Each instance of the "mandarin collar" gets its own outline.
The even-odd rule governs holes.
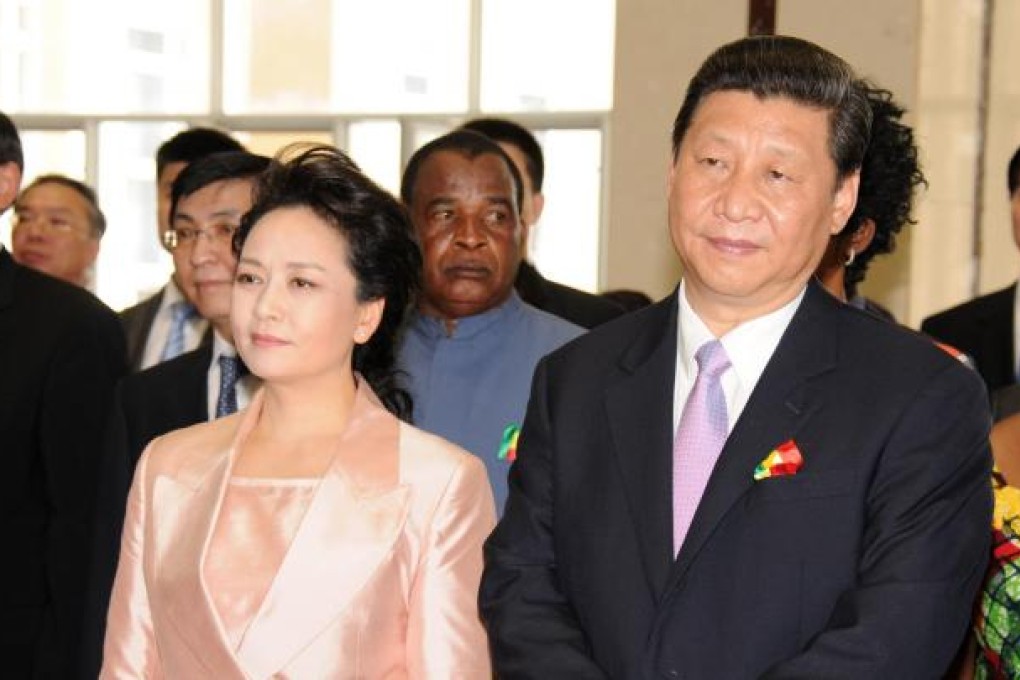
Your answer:
[[[515,290],[512,290],[506,301],[500,305],[485,311],[479,314],[458,319],[452,333],[447,333],[446,326],[443,320],[439,318],[416,313],[415,326],[428,337],[437,339],[444,338],[453,341],[465,341],[471,339],[497,324],[505,322],[521,312],[524,304]]]

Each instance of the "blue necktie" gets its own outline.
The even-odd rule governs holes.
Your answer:
[[[238,409],[236,387],[236,383],[242,372],[242,364],[237,356],[220,355],[218,359],[220,371],[220,381],[216,409],[216,418],[235,413]]]
[[[184,353],[184,338],[186,325],[189,319],[195,316],[196,310],[190,303],[180,300],[171,304],[171,325],[164,348],[160,356],[160,361],[166,361]]]

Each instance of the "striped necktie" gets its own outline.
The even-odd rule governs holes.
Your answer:
[[[171,304],[171,324],[165,345],[160,356],[160,361],[166,361],[183,353],[185,348],[185,330],[187,322],[197,314],[193,305],[186,301],[180,300]]]

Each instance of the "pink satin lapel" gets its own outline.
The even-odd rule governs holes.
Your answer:
[[[161,608],[169,622],[199,661],[209,669],[209,677],[226,678],[242,677],[204,580],[203,567],[210,539],[218,517],[238,447],[257,422],[263,400],[259,391],[241,417],[235,435],[219,456],[212,457],[208,463],[182,469],[176,477],[160,476],[153,481],[153,507],[159,509],[159,516],[153,524],[155,549],[152,570],[156,577],[152,582],[158,591],[153,594],[161,603]]]
[[[305,517],[259,611],[245,635],[237,654],[241,665],[252,677],[267,677],[284,668],[289,660],[302,651],[320,632],[341,616],[391,551],[405,523],[409,506],[409,488],[398,484],[399,422],[379,405],[370,391],[360,387],[349,425],[337,445],[337,453],[312,500]]]

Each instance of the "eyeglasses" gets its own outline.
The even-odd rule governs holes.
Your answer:
[[[179,248],[193,248],[199,239],[203,234],[211,243],[218,244],[230,243],[239,226],[228,224],[219,224],[206,228],[185,227],[168,229],[162,236],[163,243],[170,251]]]

